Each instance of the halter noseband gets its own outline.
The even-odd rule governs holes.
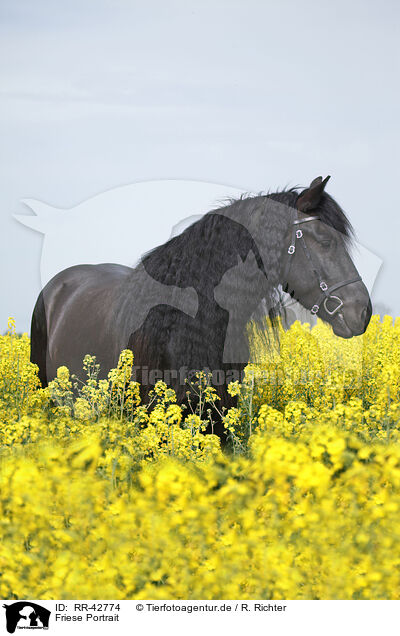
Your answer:
[[[292,262],[291,256],[295,253],[296,249],[295,243],[296,239],[300,239],[303,249],[311,268],[316,276],[319,286],[322,292],[317,302],[310,310],[312,314],[316,315],[320,308],[322,301],[325,311],[332,316],[344,305],[344,301],[336,295],[332,295],[332,292],[340,288],[362,280],[360,276],[340,282],[328,287],[327,283],[323,280],[315,266],[310,253],[308,249],[301,229],[296,229],[296,226],[311,221],[320,219],[320,216],[311,216],[301,219],[297,218],[297,208],[294,214],[294,218],[292,222],[292,236],[291,243],[287,251],[289,256],[286,262],[283,278],[283,284],[288,284],[287,280],[290,270]],[[339,302],[332,311],[328,309],[327,304],[328,300],[333,300]]]

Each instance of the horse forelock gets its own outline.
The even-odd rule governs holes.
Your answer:
[[[322,197],[321,203],[318,209],[318,213],[322,222],[326,223],[326,224],[342,234],[347,244],[349,244],[355,239],[355,232],[348,218],[343,210],[339,205],[328,193],[324,193]]]
[[[321,198],[320,205],[316,209],[311,211],[311,213],[319,216],[322,221],[334,229],[340,232],[348,242],[355,238],[355,232],[348,218],[343,210],[331,195],[324,192]],[[252,201],[262,197],[276,201],[291,208],[295,208],[297,200],[304,188],[297,186],[292,187],[275,192],[261,192],[256,195],[247,193],[243,194],[237,199],[228,198],[225,204],[230,205],[240,202]]]

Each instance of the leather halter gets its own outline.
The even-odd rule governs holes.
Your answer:
[[[332,292],[340,288],[362,280],[360,276],[334,284],[330,286],[323,280],[313,262],[311,254],[308,249],[301,229],[296,229],[299,224],[321,219],[319,216],[311,216],[299,219],[297,215],[297,208],[294,211],[294,217],[292,221],[292,234],[291,243],[287,251],[288,255],[283,276],[283,285],[289,284],[287,280],[293,259],[291,258],[296,250],[296,238],[300,241],[310,266],[316,277],[321,293],[318,300],[311,309],[311,313],[316,315],[320,308],[322,301],[325,311],[332,316],[344,305],[344,301],[336,295],[332,295]],[[328,300],[338,301],[337,305],[332,311],[328,309],[327,304]]]

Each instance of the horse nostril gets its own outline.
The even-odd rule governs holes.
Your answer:
[[[367,309],[365,306],[362,311],[361,318],[364,323],[365,321]]]
[[[371,317],[372,311],[371,303],[369,303],[368,306],[364,307],[361,313],[361,319],[365,327],[365,329],[368,325]]]

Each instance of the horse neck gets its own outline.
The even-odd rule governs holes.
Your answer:
[[[199,295],[204,297],[208,303],[218,302],[215,293],[216,287],[222,297],[222,307],[243,298],[245,311],[253,309],[254,302],[264,297],[269,299],[278,283],[284,240],[289,227],[290,211],[285,201],[281,202],[265,196],[261,196],[237,201],[229,206],[210,212],[179,235],[154,250],[143,259],[143,264],[148,274],[156,280],[165,285],[173,285],[181,288],[193,287]]]
[[[252,238],[241,224],[221,214],[215,213],[209,213],[199,221],[179,235],[153,251],[142,260],[147,273],[163,284],[185,287],[191,286],[200,292],[213,292],[214,288],[218,285],[226,271],[238,264],[238,258],[244,259],[253,245]]]

